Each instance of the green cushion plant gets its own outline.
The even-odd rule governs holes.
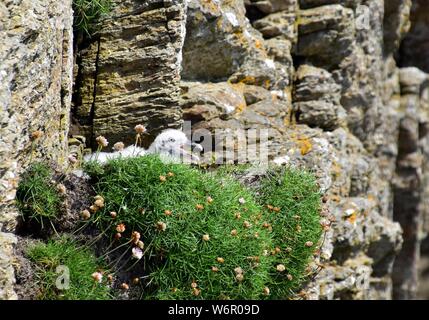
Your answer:
[[[139,233],[144,244],[144,258],[138,263],[146,263],[149,284],[145,298],[170,299],[220,299],[224,298],[243,299],[255,299],[261,296],[268,279],[270,256],[264,256],[263,252],[272,246],[270,233],[259,224],[261,217],[261,208],[253,199],[252,194],[237,182],[230,179],[221,179],[185,165],[165,164],[156,156],[147,156],[140,158],[110,161],[104,168],[104,174],[99,177],[95,187],[98,194],[105,198],[105,206],[91,218],[101,230],[107,230],[113,240],[118,225],[126,226],[119,241],[128,245],[128,251],[135,245],[131,240],[134,231]],[[109,215],[112,211],[117,213],[114,219]]]
[[[260,189],[253,193],[226,174],[205,173],[185,165],[164,163],[156,156],[146,156],[140,158],[110,161],[103,169],[91,171],[97,193],[104,199],[103,208],[91,216],[91,220],[113,240],[119,230],[122,247],[127,249],[131,264],[143,263],[147,274],[144,299],[258,299],[262,298],[281,299],[288,298],[299,286],[306,277],[306,269],[320,237],[321,229],[319,222],[320,196],[314,177],[304,171],[287,168],[280,172],[272,174],[260,184]],[[133,233],[137,232],[140,240],[145,243],[142,261],[133,261],[131,251],[136,244]],[[120,224],[126,230],[117,229]],[[116,212],[113,219],[110,212]]]
[[[43,228],[44,224],[52,221],[56,219],[61,211],[61,206],[62,200],[60,194],[55,185],[51,182],[53,173],[52,169],[48,165],[41,163],[33,163],[21,177],[16,196],[17,204],[25,221],[31,220],[36,222]]]
[[[264,214],[266,221],[272,229],[272,239],[274,247],[273,262],[275,266],[284,265],[286,269],[282,273],[273,268],[270,269],[271,289],[272,299],[283,299],[289,297],[298,289],[309,273],[306,269],[315,251],[322,232],[319,213],[321,209],[320,193],[314,176],[306,171],[294,169],[286,167],[279,171],[270,173],[267,178],[263,179],[259,191],[259,201],[264,207]]]
[[[35,279],[39,292],[37,299],[46,300],[105,300],[111,298],[110,293],[106,277],[103,277],[101,282],[95,281],[93,274],[97,272],[103,272],[100,268],[100,264],[98,260],[85,246],[81,246],[71,239],[63,236],[57,239],[53,239],[45,243],[40,242],[29,246],[26,251],[26,255],[34,265],[34,269]],[[64,277],[69,277],[68,287],[65,286]],[[66,273],[64,267],[68,268]],[[59,266],[63,268],[57,269]]]

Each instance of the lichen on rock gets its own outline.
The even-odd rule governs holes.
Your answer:
[[[144,123],[149,131],[142,136],[144,146],[148,146],[158,132],[168,127],[179,128],[189,120],[195,137],[199,137],[198,130],[219,134],[222,139],[236,132],[267,131],[270,139],[255,141],[252,146],[267,146],[269,162],[312,171],[324,196],[324,204],[320,220],[326,230],[325,242],[309,268],[320,272],[293,297],[308,299],[383,299],[415,297],[421,232],[429,232],[429,208],[425,200],[429,194],[428,105],[428,60],[426,56],[428,21],[423,0],[188,0],[112,1],[112,12],[100,20],[100,29],[89,38],[78,38],[73,46],[71,1],[29,0],[13,0],[0,4],[0,24],[6,27],[0,31],[5,40],[0,46],[0,111],[0,298],[15,298],[12,259],[17,210],[14,201],[19,178],[31,161],[56,161],[63,167],[66,158],[68,137],[71,152],[79,154],[85,141],[89,148],[98,135],[105,135],[112,145],[120,140],[128,144],[135,142],[134,125]],[[37,139],[30,138],[36,130],[44,133]],[[241,145],[237,141],[232,144],[236,153]],[[251,185],[253,177],[243,182]]]

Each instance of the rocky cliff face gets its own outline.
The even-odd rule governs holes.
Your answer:
[[[320,273],[299,295],[312,299],[351,299],[390,298],[392,291],[391,275],[394,258],[401,245],[401,231],[399,225],[391,221],[393,214],[393,192],[390,182],[395,175],[395,166],[398,149],[400,82],[393,54],[407,26],[410,2],[385,5],[383,1],[349,1],[342,5],[334,1],[190,1],[188,10],[187,33],[183,51],[182,106],[184,118],[192,121],[195,129],[241,129],[262,128],[270,130],[269,150],[271,159],[309,168],[319,177],[320,185],[328,197],[323,219],[335,220],[333,228],[327,232],[323,247],[312,268]],[[212,61],[206,74],[202,61]],[[200,54],[196,66],[192,58]],[[205,99],[200,99],[206,92],[211,92]],[[221,56],[228,56],[231,61],[226,61]],[[398,23],[390,24],[391,19],[395,19]]]
[[[151,135],[166,127],[180,127],[184,121],[191,121],[195,140],[206,130],[225,136],[239,130],[268,130],[268,156],[271,161],[307,168],[314,172],[325,195],[321,224],[333,222],[308,272],[317,274],[297,296],[308,299],[382,299],[414,297],[416,289],[416,265],[418,261],[421,221],[428,208],[423,198],[429,193],[427,135],[428,75],[416,68],[398,68],[395,59],[396,52],[410,25],[411,0],[353,0],[179,0],[115,1],[111,16],[102,21],[101,31],[88,40],[79,43],[79,50],[76,55],[72,134],[84,134],[91,142],[96,135],[103,134],[112,142],[131,139],[133,125],[146,122]],[[48,81],[39,75],[36,82],[22,66],[15,72],[17,61],[6,72],[15,76],[6,88],[17,96],[27,91],[18,90],[20,82],[27,89],[44,84],[37,97],[19,102],[3,95],[20,110],[16,114],[33,120],[19,125],[27,131],[15,134],[24,138],[32,130],[43,128],[48,132],[66,134],[67,130],[48,121],[38,122],[44,109],[54,117],[69,110],[69,31],[70,10],[66,4],[50,6],[49,0],[29,5],[28,10],[40,9],[37,5],[50,7],[42,10],[43,24],[26,32],[29,22],[20,20],[21,27],[9,27],[8,40],[21,42],[24,54],[34,53],[36,61],[23,57],[30,68],[34,63],[45,67],[43,75],[52,74]],[[29,145],[25,138],[7,159],[16,159],[20,166],[26,162],[16,157],[28,155]],[[37,28],[43,28],[56,18],[55,28],[35,37]],[[49,147],[61,156],[65,146],[62,141]],[[18,8],[12,0],[2,7],[11,14]],[[43,37],[51,37],[49,48],[38,47]],[[8,165],[3,176],[17,173],[13,166]],[[4,144],[7,148],[18,143],[11,140]],[[12,115],[6,113],[5,122],[11,123]],[[47,133],[46,138],[55,140],[56,135]],[[406,59],[405,49],[401,49],[401,59]],[[53,58],[64,62],[53,66]],[[2,215],[12,221],[15,215]],[[52,88],[45,84],[58,84]]]
[[[0,299],[10,299],[15,297],[13,290],[13,269],[12,244],[16,241],[12,233],[14,229],[18,212],[14,206],[14,199],[20,171],[30,162],[39,159],[51,159],[62,164],[67,153],[67,142],[72,86],[72,21],[71,0],[60,1],[50,0],[7,0],[0,3],[0,72]],[[36,145],[32,146],[31,134],[39,130],[43,132]]]

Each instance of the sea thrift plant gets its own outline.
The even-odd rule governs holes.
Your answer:
[[[85,33],[87,36],[91,36],[98,28],[98,23],[100,18],[108,14],[112,7],[112,0],[73,0],[74,21],[73,24],[75,30]]]
[[[237,182],[231,179],[219,179],[215,174],[207,174],[183,164],[165,164],[156,156],[146,156],[141,158],[123,159],[109,162],[104,168],[105,174],[96,177],[96,192],[105,198],[105,207],[95,214],[94,220],[99,229],[110,233],[112,240],[116,234],[122,235],[112,245],[128,253],[129,261],[124,268],[131,270],[138,265],[145,265],[145,270],[140,281],[145,289],[143,299],[220,299],[227,296],[233,299],[255,299],[263,297],[263,289],[268,281],[270,257],[261,257],[258,264],[248,259],[249,256],[260,256],[263,249],[272,247],[270,235],[259,225],[253,223],[248,229],[243,226],[244,220],[254,221],[260,211],[260,207],[253,199],[252,194]],[[112,224],[112,219],[109,213],[113,211],[117,213],[116,224]],[[243,220],[235,219],[234,212],[241,212]],[[237,237],[230,234],[232,229],[237,230]],[[234,271],[239,265],[242,271],[238,273]],[[190,283],[196,283],[198,286],[191,287]],[[255,232],[259,233],[259,237],[255,238]]]
[[[135,144],[136,148],[140,143],[141,145],[142,138],[142,134],[146,132],[146,128],[141,124],[137,125],[136,125],[134,129],[135,129],[136,133],[136,140]]]
[[[258,191],[260,202],[265,207],[264,217],[267,228],[271,228],[273,237],[273,267],[271,272],[270,297],[274,299],[285,299],[295,292],[306,278],[307,274],[306,269],[313,256],[316,246],[323,232],[320,223],[321,197],[314,176],[307,172],[286,167],[279,171],[273,171],[269,173],[267,178],[263,180]]]
[[[319,219],[320,197],[313,175],[300,171],[288,169],[268,175],[261,183],[257,190],[248,190],[225,173],[204,172],[186,165],[163,163],[156,154],[143,157],[113,160],[104,166],[100,174],[92,173],[95,190],[104,201],[90,221],[111,239],[112,250],[119,250],[126,261],[114,262],[128,270],[143,270],[141,274],[132,274],[139,277],[139,285],[144,289],[143,299],[284,299],[289,297],[297,290],[308,274],[306,269],[317,246],[322,230]],[[134,290],[133,277],[124,282],[129,290]]]

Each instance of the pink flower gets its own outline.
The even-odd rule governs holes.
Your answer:
[[[141,259],[143,255],[143,251],[139,248],[138,247],[134,247],[132,250],[132,255],[135,259],[139,260]]]
[[[92,278],[95,279],[93,280],[99,283],[103,282],[102,281],[103,275],[99,272],[95,272],[92,274]]]
[[[86,220],[88,220],[91,216],[90,212],[89,211],[85,209],[85,211],[84,209],[81,213],[81,217]]]
[[[162,222],[163,221],[158,221],[156,225],[157,229],[160,231],[165,231],[167,227],[166,223]]]
[[[119,233],[123,233],[124,232],[126,228],[124,224],[122,222],[120,225],[119,223],[116,227],[116,231]]]
[[[74,155],[69,155],[68,159],[71,164],[73,164],[77,163],[78,160],[77,159]]]
[[[116,151],[120,151],[124,150],[124,146],[125,147],[123,142],[117,142],[113,145],[113,149]]]
[[[34,140],[38,139],[43,136],[43,132],[40,130],[38,130],[31,133],[31,138]]]
[[[98,136],[96,139],[96,141],[99,146],[106,147],[108,146],[108,142],[106,138],[103,136]]]
[[[57,185],[57,190],[62,194],[66,194],[67,190],[65,186],[64,185],[60,183],[60,184]]]
[[[135,231],[133,231],[132,234],[131,238],[134,244],[138,244],[139,241],[141,236],[139,232]]]
[[[313,242],[311,241],[307,241],[305,244],[306,247],[310,247],[313,246]]]
[[[139,134],[146,132],[146,128],[143,125],[139,124],[140,125],[136,125],[134,129],[135,129],[136,133]]]
[[[283,264],[279,264],[276,266],[276,270],[280,272],[286,271],[284,270],[286,269],[285,266]]]
[[[145,248],[144,247],[144,245],[143,241],[139,240],[136,245],[141,249]]]

